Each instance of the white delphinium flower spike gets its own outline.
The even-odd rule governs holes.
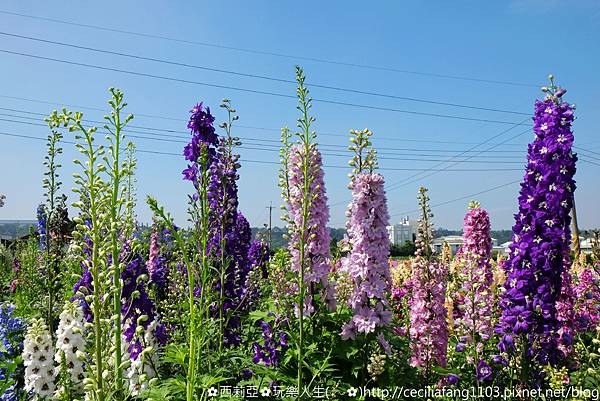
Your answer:
[[[23,359],[25,370],[25,391],[32,394],[34,400],[40,400],[51,399],[55,391],[53,358],[54,354],[54,349],[50,333],[43,319],[33,319],[24,340]]]
[[[79,301],[69,302],[66,303],[60,316],[60,321],[56,333],[56,352],[54,358],[57,364],[56,371],[57,377],[64,366],[69,377],[68,379],[71,386],[71,390],[80,393],[83,391],[84,369],[84,362],[81,357],[81,353],[85,352],[85,339],[84,335],[85,319]]]

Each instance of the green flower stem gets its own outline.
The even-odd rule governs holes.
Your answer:
[[[195,397],[195,386],[197,365],[203,356],[204,340],[205,336],[203,332],[196,332],[197,326],[196,314],[200,315],[201,319],[208,319],[208,315],[204,317],[205,288],[206,290],[209,274],[209,264],[207,252],[208,236],[208,214],[207,181],[208,177],[207,154],[204,149],[200,161],[202,180],[199,191],[200,217],[199,227],[197,227],[201,268],[200,276],[201,290],[199,300],[200,311],[196,312],[196,298],[194,292],[196,284],[196,276],[195,261],[191,260],[186,249],[186,244],[179,231],[174,225],[171,217],[163,208],[158,206],[155,199],[148,197],[147,202],[155,215],[162,219],[171,232],[178,247],[181,251],[183,260],[187,270],[188,282],[188,299],[189,315],[188,340],[188,363],[186,375],[186,401],[198,401]]]
[[[304,283],[306,262],[305,253],[306,243],[305,238],[306,234],[309,229],[308,224],[311,200],[310,187],[311,181],[310,176],[310,153],[312,144],[311,139],[310,127],[311,119],[308,113],[310,106],[310,101],[308,97],[308,91],[304,85],[305,78],[301,69],[297,67],[296,75],[299,86],[297,91],[300,104],[299,109],[302,115],[299,121],[299,126],[303,130],[300,134],[302,145],[304,146],[303,173],[303,189],[302,220],[299,235],[299,251],[300,255],[298,284],[299,290],[298,300],[299,320],[298,355],[297,388],[298,386],[298,399],[302,397],[303,380],[305,331],[304,322],[304,301],[306,294],[306,288]]]
[[[115,130],[113,135],[114,141],[111,147],[112,159],[111,173],[112,177],[112,188],[110,202],[110,215],[111,225],[110,230],[111,254],[113,266],[113,291],[114,340],[115,348],[114,352],[115,364],[115,377],[116,392],[115,396],[118,401],[124,399],[123,388],[122,345],[122,320],[121,315],[122,303],[121,299],[122,293],[120,251],[118,225],[120,221],[120,198],[121,170],[120,161],[121,131],[124,125],[121,122],[120,112],[124,106],[122,102],[123,95],[120,91],[110,88],[114,98],[111,103],[114,109],[112,116]]]
[[[95,354],[96,382],[96,388],[95,390],[98,401],[104,401],[106,396],[104,387],[103,370],[103,337],[101,309],[101,288],[99,247],[102,240],[100,230],[98,195],[98,171],[96,167],[96,160],[99,155],[98,151],[94,150],[93,139],[93,133],[95,129],[86,130],[80,122],[80,115],[76,115],[76,129],[84,133],[87,148],[80,147],[88,157],[88,162],[84,164],[79,162],[79,164],[85,168],[86,184],[89,197],[89,216],[91,220],[91,237],[93,244],[90,271],[94,283],[93,290],[93,317]]]

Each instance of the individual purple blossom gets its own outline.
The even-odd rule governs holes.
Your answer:
[[[486,381],[490,379],[492,375],[492,369],[490,365],[488,363],[483,360],[479,360],[476,370],[477,374],[476,375],[477,380],[481,382],[482,381]]]
[[[496,331],[501,334],[503,339],[499,345],[500,350],[515,351],[515,336],[519,336],[528,356],[543,365],[548,363],[555,364],[564,356],[559,349],[559,332],[562,325],[557,316],[557,302],[560,296],[564,270],[569,258],[569,247],[571,238],[569,213],[573,205],[574,180],[576,157],[572,151],[574,137],[570,129],[574,118],[572,106],[561,100],[558,92],[553,93],[554,87],[543,101],[536,101],[535,106],[534,126],[535,138],[528,148],[528,161],[519,196],[519,211],[515,216],[513,240],[510,246],[509,257],[505,264],[506,274],[505,290],[500,301],[502,313]]]
[[[347,212],[349,218],[346,226],[349,243],[351,247],[351,253],[342,259],[341,270],[348,273],[353,282],[353,290],[348,300],[348,305],[352,309],[353,315],[352,319],[343,326],[343,338],[353,338],[355,333],[372,333],[378,327],[390,324],[392,313],[385,295],[389,292],[391,279],[388,260],[390,245],[389,238],[386,227],[389,219],[384,188],[384,179],[380,174],[366,173],[361,173],[354,176],[351,185],[353,193],[353,198]]]
[[[459,375],[453,373],[449,373],[446,377],[446,378],[448,385],[455,385],[459,383],[460,377]]]
[[[290,239],[288,247],[291,254],[291,266],[293,271],[300,272],[301,258],[304,262],[304,283],[309,287],[319,284],[324,288],[328,285],[330,250],[330,234],[327,224],[329,217],[329,210],[327,206],[327,197],[325,192],[324,175],[321,155],[315,144],[311,144],[307,153],[304,145],[297,144],[291,147],[287,166],[289,179],[288,217],[290,221]],[[299,245],[302,239],[304,245],[302,258]],[[304,207],[307,208],[307,220],[304,221]],[[304,187],[305,177],[308,183],[307,194]],[[305,311],[309,312],[311,308],[304,307]],[[307,178],[305,175],[305,168],[307,172]],[[307,200],[308,205],[304,205]]]

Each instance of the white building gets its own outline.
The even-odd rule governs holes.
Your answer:
[[[510,249],[509,248],[512,243],[512,241],[508,241],[504,243],[500,245],[499,245],[498,249],[497,249],[499,253],[500,254],[504,256],[508,256],[509,254]],[[493,249],[496,250],[496,248]]]
[[[441,253],[443,248],[444,243],[447,242],[451,249],[453,255],[455,255],[458,249],[462,246],[463,242],[462,236],[454,235],[444,236],[434,239],[432,243],[432,248],[435,253]]]
[[[593,242],[592,238],[584,239],[586,238],[580,238],[580,249],[582,253],[587,254],[591,254],[593,250]]]
[[[443,243],[447,242],[451,249],[454,256],[463,243],[463,237],[456,235],[451,235],[449,236],[445,236],[434,239],[432,245],[433,251],[437,253],[441,253],[443,248]],[[492,243],[493,249],[497,249],[498,245],[497,239],[492,238]]]
[[[386,227],[388,232],[389,239],[391,244],[399,246],[405,244],[406,241],[414,241],[416,237],[417,229],[417,221],[410,221],[409,217],[403,217],[400,223],[392,225]]]

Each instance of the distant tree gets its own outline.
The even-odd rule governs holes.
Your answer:
[[[6,199],[5,195],[1,194],[0,195],[0,207],[3,207],[5,203],[5,199]]]
[[[397,257],[404,257],[413,256],[416,250],[415,242],[411,241],[407,241],[402,245],[392,245],[390,249],[390,256]]]

